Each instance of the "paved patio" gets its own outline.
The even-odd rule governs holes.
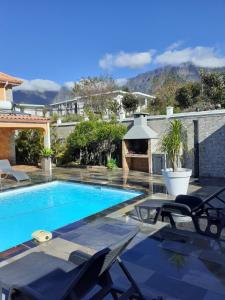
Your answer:
[[[53,255],[67,259],[72,251],[79,249],[90,254],[120,239],[128,233],[135,226],[139,226],[140,231],[123,255],[124,261],[138,283],[146,298],[162,296],[166,299],[195,299],[214,300],[225,299],[225,244],[223,240],[218,241],[196,234],[191,227],[174,230],[166,223],[159,222],[155,225],[142,224],[130,216],[133,209],[133,203],[105,216],[100,215],[92,218],[87,221],[78,221],[74,227],[69,225],[62,229],[54,232],[55,239],[38,246],[33,242],[24,243],[25,252],[19,249],[16,256],[11,253],[1,256],[2,261],[0,267],[33,251],[44,251]],[[160,176],[151,177],[144,173],[138,172],[130,172],[128,176],[124,175],[120,169],[113,171],[102,169],[74,169],[55,168],[52,176],[47,176],[36,170],[30,173],[32,179],[31,184],[56,179],[64,179],[118,186],[129,188],[137,188],[147,192],[148,197],[171,199],[165,192],[165,188]],[[206,180],[198,182],[193,181],[188,192],[204,197],[218,189],[223,182],[212,180]],[[113,276],[118,284],[123,286],[127,284],[119,269],[115,266],[112,271]],[[7,178],[3,184],[3,189],[19,186]]]

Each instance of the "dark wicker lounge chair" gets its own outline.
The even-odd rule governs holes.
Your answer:
[[[41,252],[32,253],[10,264],[5,266],[0,269],[0,280],[3,288],[10,290],[9,300],[59,300],[63,299],[68,300],[82,299],[96,287],[100,287],[96,293],[87,299],[103,299],[106,295],[111,294],[114,299],[128,299],[132,295],[139,299],[144,299],[137,285],[131,275],[126,268],[119,257],[122,252],[138,232],[134,232],[128,236],[121,242],[100,251],[90,257],[78,252],[73,252],[70,257],[69,261],[64,260]],[[114,286],[109,270],[115,262],[117,262],[130,283],[130,287],[125,291],[121,291]]]
[[[142,221],[155,224],[161,215],[163,222],[167,216],[170,222],[173,227],[176,227],[176,218],[186,216],[190,217],[194,225],[197,232],[203,234],[213,237],[219,238],[223,229],[225,226],[225,187],[224,187],[208,197],[203,200],[197,197],[188,195],[178,195],[174,201],[162,200],[148,200],[136,206],[136,210],[138,218]]]

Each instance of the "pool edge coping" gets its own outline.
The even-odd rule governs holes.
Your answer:
[[[103,184],[94,182],[84,182],[80,180],[66,179],[61,179],[56,177],[51,180],[45,181],[44,182],[30,183],[29,184],[17,187],[13,187],[5,190],[0,193],[2,193],[13,190],[35,186],[50,183],[56,181],[75,183],[78,183],[86,185],[93,185],[107,188],[111,188],[130,191],[139,192],[143,194],[134,197],[123,202],[117,204],[111,207],[105,209],[92,215],[86,217],[58,228],[55,230],[51,231],[53,235],[53,239],[59,237],[63,238],[63,235],[83,225],[91,222],[95,220],[99,217],[105,217],[110,214],[115,212],[129,205],[135,204],[138,201],[143,199],[150,194],[146,191],[132,187],[127,187],[125,188],[115,184],[111,185],[106,183],[107,184]],[[34,241],[36,240],[31,239],[0,252],[0,263],[6,260],[24,252],[28,250],[36,247],[41,244]]]

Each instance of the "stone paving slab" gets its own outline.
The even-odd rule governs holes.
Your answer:
[[[128,218],[127,213],[133,209],[132,205],[128,208],[123,208],[117,212],[110,214],[110,218],[102,217],[87,223],[83,222],[75,229],[68,228],[61,232],[61,237],[56,237],[55,239],[38,246],[0,263],[0,267],[33,251],[42,251],[61,258],[67,259],[72,251],[79,250],[93,255],[95,251],[120,239],[127,234],[128,230],[138,226],[141,230],[128,247],[122,258],[143,292],[147,298],[153,295],[158,296],[164,296],[166,300],[190,299],[217,300],[225,299],[225,269],[223,253],[224,243],[219,244],[213,240],[193,232],[193,228],[184,227],[176,230],[169,228],[168,224],[159,222],[155,225],[143,224],[134,219]],[[78,169],[56,168],[53,172],[53,178],[79,180],[92,183],[107,184],[128,188],[138,188],[149,193],[149,198],[172,199],[160,191],[164,189],[161,176],[150,176],[140,172],[132,172],[127,176],[123,176],[121,169],[114,172]],[[203,198],[218,189],[220,185],[215,182],[211,187],[208,181],[206,186],[193,182],[189,188],[189,193],[194,193]],[[113,267],[112,274],[117,284],[126,284],[126,280],[117,267]],[[43,182],[52,179],[39,172],[33,172],[32,177],[32,182]],[[18,186],[14,181],[13,186]]]
[[[21,258],[33,252],[43,252],[47,254],[55,256],[63,259],[68,260],[69,256],[73,251],[77,251],[78,250],[86,253],[92,255],[96,252],[93,248],[86,247],[81,244],[77,244],[66,240],[61,238],[55,238],[55,239],[48,241],[37,246],[13,257],[0,263],[0,267],[1,267],[12,262]]]

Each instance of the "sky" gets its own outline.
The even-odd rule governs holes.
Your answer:
[[[199,66],[214,67],[225,66],[225,0],[60,0],[19,0],[1,1],[0,31],[1,35],[0,48],[0,71],[25,79],[23,89],[46,89],[57,90],[62,85],[72,86],[72,82],[88,76],[110,75],[121,83],[125,79],[155,68],[170,64],[175,65],[189,61]]]

